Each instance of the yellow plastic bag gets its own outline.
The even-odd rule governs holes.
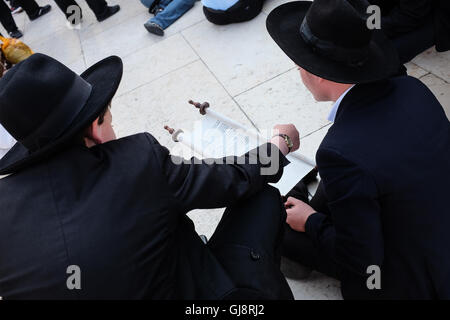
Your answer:
[[[26,59],[32,55],[33,51],[25,44],[21,41],[17,39],[11,38],[5,38],[0,36],[0,41],[2,42],[1,49],[5,58],[8,62],[12,64],[16,64]]]

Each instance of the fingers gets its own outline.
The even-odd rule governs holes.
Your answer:
[[[287,217],[289,220],[289,217],[293,214],[294,210],[293,208],[288,208],[290,209],[286,209]]]
[[[299,203],[300,200],[297,199],[292,197],[288,197],[287,201],[285,203],[285,208],[290,208],[294,206]]]
[[[294,209],[287,209],[286,212],[287,214],[286,219],[286,223],[293,228],[293,226],[295,219]]]

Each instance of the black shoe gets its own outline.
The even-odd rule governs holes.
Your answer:
[[[114,5],[116,6],[108,6],[103,14],[102,14],[98,16],[97,17],[98,22],[101,22],[107,19],[115,14],[120,10],[120,6],[118,5]]]
[[[14,30],[16,31],[9,32],[10,37],[13,38],[19,39],[20,38],[24,35],[23,34],[20,30]]]
[[[35,20],[40,17],[46,14],[51,11],[51,5],[46,5],[44,6],[39,8],[38,13],[34,15],[29,17],[31,21]]]
[[[144,26],[147,30],[147,31],[151,33],[159,36],[163,36],[164,35],[164,31],[162,27],[155,23],[151,22],[148,22],[144,24]]]

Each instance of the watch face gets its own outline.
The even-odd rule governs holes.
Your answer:
[[[288,146],[288,148],[292,148],[293,147],[293,143],[289,136],[286,136],[285,139]]]

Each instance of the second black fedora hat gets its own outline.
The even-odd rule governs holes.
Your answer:
[[[371,82],[387,78],[397,73],[400,66],[397,52],[391,43],[383,34],[381,30],[372,30],[368,28],[367,23],[368,15],[366,11],[369,4],[364,0],[315,0],[314,2],[308,1],[299,1],[287,3],[276,8],[269,14],[266,24],[270,35],[279,46],[296,64],[313,74],[332,81],[351,84]]]
[[[48,157],[61,150],[78,134],[95,120],[107,106],[115,94],[120,83],[123,71],[122,61],[119,57],[111,56],[97,63],[80,75],[77,74],[56,60],[43,54],[35,54],[12,68],[0,81],[0,124],[18,141],[13,147],[0,161],[0,175],[12,174]]]

